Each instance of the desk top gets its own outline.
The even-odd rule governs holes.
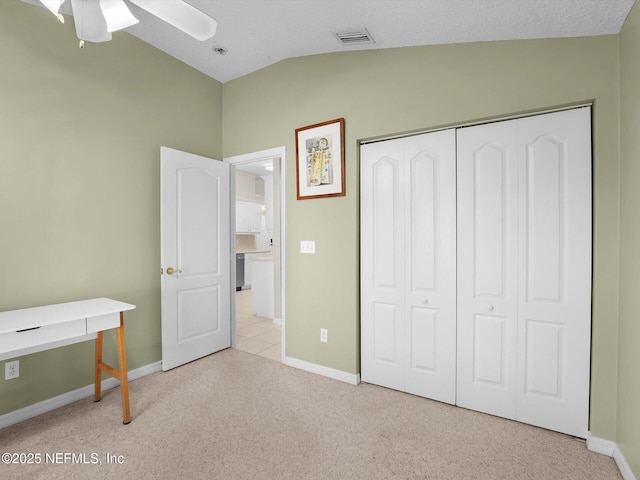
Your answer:
[[[93,299],[36,307],[0,312],[0,334],[14,332],[20,330],[50,325],[82,319],[136,309],[135,305],[122,302],[107,298],[96,298]]]

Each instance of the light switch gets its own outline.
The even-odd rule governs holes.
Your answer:
[[[300,252],[302,253],[311,254],[315,254],[315,241],[301,241],[300,244]]]

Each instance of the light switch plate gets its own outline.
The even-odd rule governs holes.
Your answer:
[[[302,253],[311,254],[315,254],[315,241],[301,241],[300,244],[300,252]]]

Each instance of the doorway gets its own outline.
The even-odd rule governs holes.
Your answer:
[[[277,148],[235,156],[224,159],[231,167],[231,216],[232,220],[231,245],[234,261],[232,266],[231,335],[231,345],[244,351],[282,362],[285,357],[284,266],[285,194],[284,189],[285,147]]]

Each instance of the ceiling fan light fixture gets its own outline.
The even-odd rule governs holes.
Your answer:
[[[134,4],[154,15],[178,29],[186,33],[196,39],[202,41],[209,39],[215,35],[217,28],[217,21],[201,11],[181,0],[166,0],[162,1],[154,0],[129,0]]]
[[[107,32],[114,32],[126,28],[136,24],[139,22],[133,15],[122,0],[100,0],[100,7],[107,25]]]

